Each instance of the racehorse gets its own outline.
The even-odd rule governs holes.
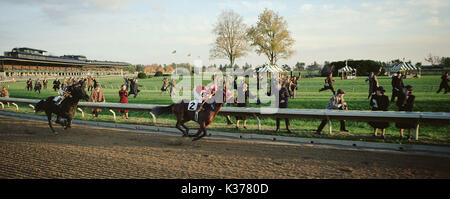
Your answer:
[[[56,114],[57,116],[55,123],[61,124],[65,129],[71,128],[72,118],[75,114],[77,107],[78,102],[82,99],[88,101],[89,97],[86,93],[84,89],[85,85],[84,86],[85,81],[82,80],[78,83],[68,87],[66,92],[71,94],[63,100],[58,106],[53,100],[55,98],[54,96],[50,97],[45,100],[42,100],[35,105],[35,112],[45,111],[48,121],[49,126],[53,133],[56,134],[58,133],[53,129],[52,122],[52,114]],[[62,118],[66,119],[65,122],[62,122],[61,119]]]
[[[223,88],[223,93],[218,91],[218,92],[208,100],[207,100],[203,106],[204,108],[200,104],[200,110],[198,113],[198,117],[197,121],[195,119],[195,111],[188,110],[189,106],[191,105],[190,102],[183,100],[177,104],[173,104],[169,106],[161,106],[155,107],[151,112],[156,115],[168,114],[173,113],[177,119],[176,128],[180,130],[183,134],[183,137],[195,137],[191,140],[194,141],[199,140],[207,134],[206,129],[213,121],[216,116],[219,112],[223,105],[226,100],[226,92]],[[189,135],[189,129],[184,124],[191,120],[197,122],[200,126],[200,127],[196,134],[192,135]],[[223,95],[222,101],[218,102],[220,100],[216,97],[222,95]],[[182,126],[185,130],[181,129]]]

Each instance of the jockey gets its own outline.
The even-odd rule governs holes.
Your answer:
[[[56,105],[58,105],[68,96],[70,96],[69,86],[64,86],[64,84],[59,88],[58,93],[59,95],[54,98],[53,100]]]
[[[201,85],[197,86],[196,86],[193,91],[194,100],[199,103],[203,103],[203,102],[205,99],[207,94],[207,90],[205,86]]]
[[[196,86],[193,91],[194,99],[197,103],[201,103],[200,109],[199,107],[197,110],[197,111],[201,110],[201,108],[206,101],[212,98],[212,97],[215,93],[217,89],[217,87],[214,83],[214,80],[211,85],[207,87],[206,87],[202,85]],[[211,108],[214,109],[214,104],[211,104]]]

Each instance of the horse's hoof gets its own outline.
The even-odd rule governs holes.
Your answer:
[[[196,141],[202,138],[200,137],[195,137],[191,140],[194,141]]]
[[[56,132],[53,132],[54,135],[58,135],[58,132],[54,131]]]

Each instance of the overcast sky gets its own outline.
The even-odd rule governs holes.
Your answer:
[[[278,64],[294,64],[298,61],[308,64],[313,62],[336,61],[348,59],[370,59],[384,61],[403,58],[425,64],[424,57],[431,53],[438,56],[450,56],[450,0],[351,0],[329,1],[325,0],[307,1],[253,1],[173,0],[30,0],[0,0],[2,11],[0,19],[0,51],[8,51],[15,47],[28,47],[46,50],[54,55],[75,54],[87,55],[88,59],[120,61],[124,61],[134,64],[168,64],[174,62],[191,62],[195,59],[201,59],[204,65],[227,63],[227,60],[209,60],[209,50],[215,37],[211,32],[220,12],[227,9],[231,9],[243,16],[246,24],[250,26],[256,23],[258,15],[266,8],[273,9],[287,20],[288,28],[296,42],[294,46],[295,53],[289,60],[280,60]],[[248,56],[237,60],[238,64],[250,63],[256,65],[268,62],[266,57],[251,52]],[[175,49],[177,54],[171,54]]]

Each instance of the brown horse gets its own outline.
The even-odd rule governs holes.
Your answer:
[[[216,96],[213,96],[212,98],[206,101],[203,105],[199,104],[200,110],[198,113],[198,118],[196,122],[201,126],[195,135],[189,135],[189,129],[184,124],[189,121],[195,121],[195,111],[188,111],[189,101],[183,100],[177,104],[173,104],[169,106],[160,106],[156,107],[151,111],[156,115],[168,114],[173,113],[177,119],[176,128],[178,129],[183,133],[183,137],[195,137],[191,140],[194,141],[199,140],[207,134],[206,129],[213,121],[217,114],[218,114],[224,103],[225,99],[222,99],[222,101],[217,100]],[[218,91],[215,95],[220,96]],[[181,129],[182,126],[185,130]]]
[[[84,81],[82,80],[77,84],[67,87],[67,92],[70,92],[70,96],[65,98],[60,105],[56,105],[53,99],[55,98],[54,96],[50,97],[45,100],[42,100],[36,104],[34,109],[36,113],[37,112],[43,111],[46,113],[48,120],[48,124],[51,130],[55,134],[57,134],[53,127],[52,122],[52,114],[56,114],[57,118],[55,122],[62,125],[66,129],[71,128],[72,118],[75,114],[77,108],[78,102],[82,99],[88,101],[89,97],[86,93],[84,89]],[[66,119],[65,121],[61,121],[62,117]]]

